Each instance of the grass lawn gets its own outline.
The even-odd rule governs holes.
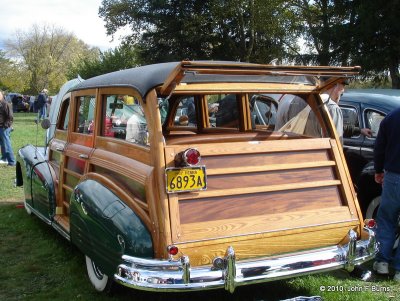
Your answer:
[[[338,271],[310,276],[296,277],[292,279],[245,287],[239,287],[233,295],[222,290],[202,292],[182,293],[165,293],[161,294],[137,291],[120,287],[111,295],[97,293],[91,286],[87,276],[83,254],[62,237],[58,233],[35,216],[29,216],[20,205],[23,199],[23,188],[13,188],[13,181],[15,174],[14,168],[0,167],[0,264],[1,269],[0,278],[0,300],[41,300],[59,301],[64,300],[144,300],[148,301],[187,300],[193,301],[214,300],[247,300],[252,301],[283,300],[300,296],[321,296],[323,300],[344,301],[400,300],[400,284],[395,283],[387,277],[375,277],[372,282],[366,282],[350,277],[345,271]],[[20,113],[15,115],[14,131],[12,135],[12,142],[16,154],[19,147],[29,143],[33,144],[44,145],[44,131],[33,122],[35,114]],[[368,263],[364,268],[370,268],[372,263]]]

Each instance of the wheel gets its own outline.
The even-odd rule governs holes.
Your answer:
[[[376,217],[381,200],[381,196],[376,196],[370,203],[366,211],[365,218],[369,219],[373,218],[376,219]],[[400,240],[400,217],[399,215],[398,226],[398,231],[397,231],[395,243],[393,248],[395,249],[399,246]]]
[[[97,291],[102,292],[109,292],[111,289],[112,281],[108,276],[104,274],[101,270],[95,263],[92,259],[85,255],[86,259],[86,265],[88,274],[90,281]]]

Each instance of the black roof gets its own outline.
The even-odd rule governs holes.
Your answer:
[[[88,79],[75,86],[72,91],[91,88],[112,87],[131,87],[137,90],[143,98],[152,89],[163,84],[171,73],[181,62],[164,63],[148,65],[109,73]],[[187,72],[181,82],[192,83],[217,82],[279,82],[290,83],[315,84],[313,78],[309,76],[295,75],[247,75],[207,74],[198,74],[195,72]],[[235,64],[244,64],[239,62],[204,61],[205,62],[218,65],[222,63]],[[247,63],[247,65],[252,65],[257,66],[257,64],[251,64]]]
[[[180,63],[178,62],[172,62],[168,63],[163,63],[143,66],[114,72],[98,76],[85,80],[73,88],[72,91],[91,88],[112,87],[131,87],[135,89],[144,97],[150,89],[151,89],[162,84],[175,67]]]
[[[400,90],[396,89],[350,89],[345,92],[341,98],[340,103],[345,104],[346,101],[350,101],[362,103],[367,106],[379,107],[386,112],[388,112],[396,108],[400,107]]]

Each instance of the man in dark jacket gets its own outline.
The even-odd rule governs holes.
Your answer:
[[[43,89],[37,98],[37,108],[39,115],[39,120],[41,119],[45,119],[46,117],[46,111],[47,95],[48,91],[47,89]]]
[[[395,242],[400,212],[400,107],[387,115],[381,123],[375,144],[374,151],[375,181],[380,184],[383,184],[381,200],[377,215],[377,239],[380,244],[379,252],[373,267],[376,272],[380,274],[389,274],[389,263],[391,263],[396,272],[393,280],[400,281],[400,247],[398,247],[393,257],[393,247]]]
[[[0,90],[0,140],[2,155],[2,159],[0,160],[0,164],[5,165],[11,166],[15,166],[16,163],[12,148],[11,143],[10,137],[11,127],[13,120],[13,114],[12,110],[9,105],[5,100],[2,92]]]

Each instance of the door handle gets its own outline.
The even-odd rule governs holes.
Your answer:
[[[62,147],[56,147],[56,150],[62,152],[64,151],[64,148]]]
[[[89,157],[89,156],[85,154],[81,154],[80,153],[79,158],[86,159],[90,158]]]

